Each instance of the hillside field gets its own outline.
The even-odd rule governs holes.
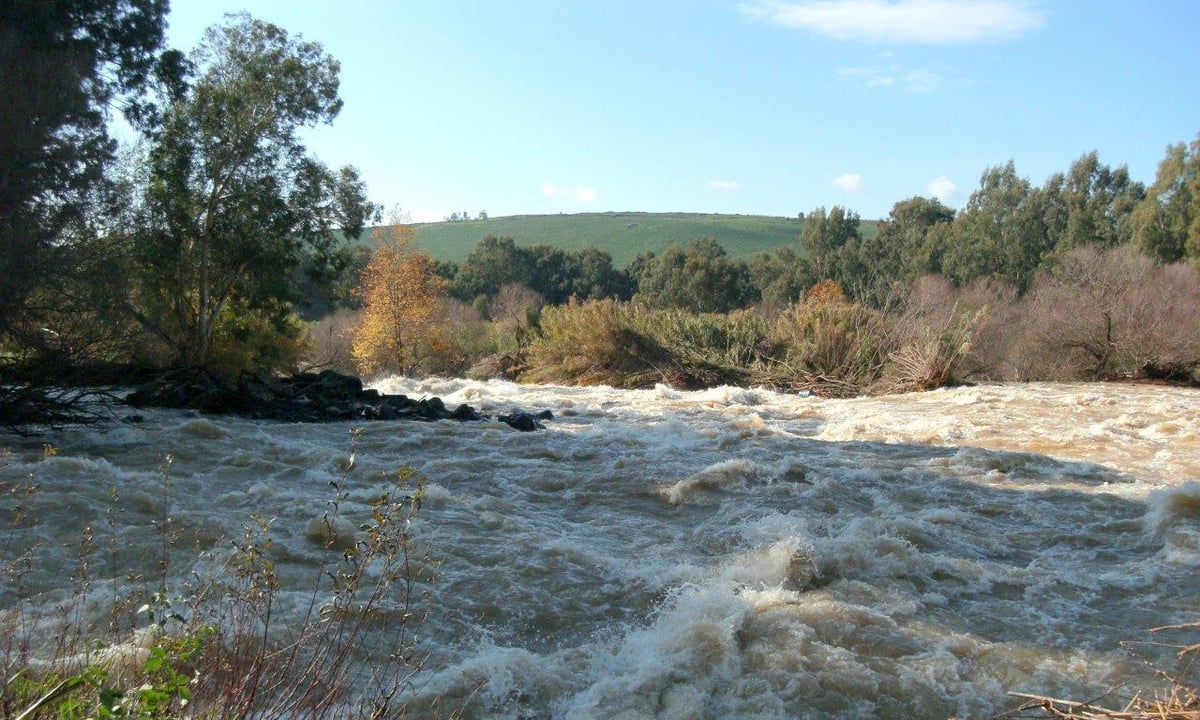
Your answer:
[[[685,245],[696,238],[713,237],[731,257],[746,258],[782,245],[796,244],[804,224],[798,218],[721,214],[607,212],[600,213],[507,216],[478,220],[414,224],[417,247],[439,260],[462,262],[481,239],[488,235],[511,237],[519,246],[548,245],[571,251],[594,246],[609,253],[616,268],[624,267],[639,254],[648,251],[658,253],[671,244]],[[875,234],[875,222],[863,221],[862,234]],[[362,237],[369,242],[369,232]]]

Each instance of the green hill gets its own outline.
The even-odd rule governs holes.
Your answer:
[[[740,215],[668,213],[609,212],[601,213],[509,216],[470,221],[453,221],[415,224],[417,246],[437,259],[461,262],[482,238],[488,235],[511,237],[519,246],[548,245],[572,251],[594,246],[611,254],[615,268],[624,267],[639,254],[647,251],[660,252],[671,244],[684,245],[700,237],[713,237],[731,257],[746,258],[782,245],[796,244],[803,225],[797,218]],[[874,233],[874,223],[863,222],[863,232]]]

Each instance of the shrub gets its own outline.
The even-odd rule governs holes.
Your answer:
[[[990,313],[991,303],[1001,291],[997,288],[978,280],[967,290],[954,289],[945,278],[930,276],[923,279],[916,284],[894,320],[894,349],[889,353],[880,389],[887,392],[897,392],[932,389],[963,380],[965,361],[973,349],[974,339]]]
[[[1180,264],[1160,267],[1130,246],[1105,251],[1089,246],[1067,252],[1053,270],[1038,276],[1025,303],[1025,370],[1029,377],[1052,379],[1095,379],[1165,377],[1184,380],[1193,378],[1200,361],[1200,279],[1195,268]]]
[[[521,378],[534,382],[558,382],[576,384],[607,384],[619,387],[639,387],[654,383],[664,375],[659,370],[668,366],[671,358],[665,349],[635,329],[638,308],[606,299],[580,303],[573,300],[566,305],[544,308],[540,321],[541,332],[530,347],[529,368]]]
[[[358,321],[358,311],[342,308],[311,324],[309,328],[310,350],[305,360],[309,369],[326,368],[332,369],[343,374],[352,375],[357,372],[357,365],[351,352],[352,330]]]
[[[725,384],[743,384],[749,381],[755,368],[770,354],[768,325],[765,319],[749,311],[738,311],[728,314],[699,314],[678,310],[643,311],[634,315],[638,335],[652,339],[656,346],[663,348],[670,357],[670,365],[660,368],[664,381],[681,388],[697,388]]]
[[[310,351],[306,326],[295,313],[281,306],[257,309],[252,309],[242,302],[233,301],[214,331],[208,369],[220,376],[228,378],[236,377],[244,371],[296,371]]]
[[[856,394],[879,378],[887,355],[892,351],[893,342],[889,319],[883,314],[863,306],[837,299],[836,295],[822,292],[790,308],[780,315],[771,331],[771,342],[776,348],[776,368],[772,378],[774,384],[815,389],[828,394]]]

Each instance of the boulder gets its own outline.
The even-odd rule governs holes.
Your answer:
[[[507,415],[500,415],[497,419],[520,431],[527,432],[545,428],[534,416],[527,412],[521,411],[516,411]]]
[[[363,389],[361,379],[327,370],[320,373],[305,373],[286,378],[266,378],[247,374],[238,379],[235,387],[202,369],[168,373],[137,387],[125,400],[134,407],[162,407],[197,410],[212,414],[228,414],[290,422],[326,422],[356,420],[390,421],[409,420],[435,421],[440,420],[475,421],[490,419],[465,403],[450,411],[439,397],[430,397],[414,400],[404,395],[385,395],[373,389]],[[528,431],[545,428],[539,421],[552,419],[553,415],[548,409],[535,414],[519,410],[498,419],[519,430]]]

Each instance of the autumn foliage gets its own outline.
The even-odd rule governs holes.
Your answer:
[[[434,261],[413,249],[413,232],[411,226],[399,223],[375,229],[376,248],[362,274],[359,291],[364,307],[353,331],[352,354],[362,375],[386,373],[408,374],[418,367],[441,324],[441,300],[446,290],[446,281],[437,274]]]

